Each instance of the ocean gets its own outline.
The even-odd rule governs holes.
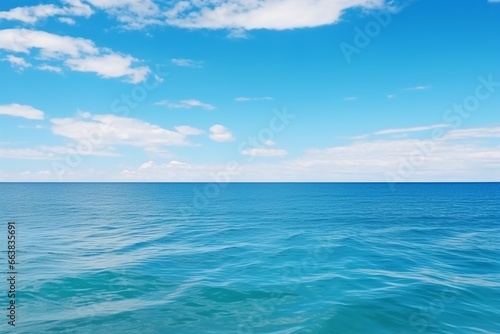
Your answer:
[[[414,184],[308,183],[0,183],[0,333],[120,333],[277,333],[281,334],[420,333],[500,333],[500,183],[420,183]],[[9,221],[15,222],[15,297],[9,298],[8,250]],[[15,326],[9,323],[10,301],[15,301]]]

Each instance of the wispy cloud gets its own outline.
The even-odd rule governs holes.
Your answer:
[[[437,124],[425,126],[410,127],[404,128],[400,128],[386,129],[358,135],[352,136],[348,136],[338,137],[343,139],[358,140],[363,140],[368,138],[372,136],[395,135],[404,135],[412,133],[428,131],[436,129],[445,128],[451,127],[451,124],[443,123],[441,124]]]
[[[202,108],[206,110],[212,110],[216,109],[216,107],[210,104],[201,102],[201,101],[194,99],[189,99],[185,100],[182,100],[178,102],[174,102],[167,100],[160,101],[154,104],[160,106],[165,106],[169,108],[178,109]]]
[[[32,120],[44,120],[44,112],[33,107],[28,105],[14,104],[9,104],[7,105],[0,105],[0,115],[5,115],[24,118]]]
[[[283,156],[287,155],[287,151],[282,149],[261,148],[250,148],[252,149],[243,150],[242,153],[243,155],[257,157],[276,157]]]
[[[412,127],[406,128],[402,128],[390,129],[378,131],[371,133],[374,135],[379,135],[396,134],[409,133],[427,131],[440,128],[444,128],[451,127],[451,124],[447,124],[443,123],[445,124],[438,124],[427,126]]]
[[[235,29],[231,29],[227,36],[228,38],[233,39],[249,39],[250,37],[250,36],[246,30],[239,28]]]
[[[12,67],[16,68],[22,71],[23,70],[32,66],[31,64],[30,64],[23,58],[11,55],[9,55],[3,60],[10,63]]]
[[[287,162],[285,168],[294,173],[303,172],[301,179],[314,180],[387,181],[385,177],[386,173],[397,172],[401,165],[401,158],[413,153],[421,161],[418,171],[411,175],[406,181],[427,181],[438,180],[442,181],[465,180],[482,180],[486,178],[497,179],[500,175],[498,167],[500,163],[500,151],[498,147],[467,143],[461,144],[447,140],[432,141],[434,140],[398,139],[396,140],[378,140],[352,143],[347,145],[327,148],[310,150],[300,158]],[[431,153],[425,154],[420,147],[432,147]]]
[[[238,97],[234,99],[237,102],[242,102],[259,101],[267,101],[274,100],[274,98],[272,97]]]
[[[421,85],[419,86],[410,87],[403,89],[406,91],[419,91],[428,90],[432,88],[432,86],[425,85]]]
[[[59,18],[59,21],[66,24],[71,25],[75,25],[76,23],[76,21],[74,19],[66,17],[63,17]]]
[[[63,72],[63,71],[60,67],[48,65],[46,64],[42,64],[38,66],[37,65],[37,69],[45,71],[56,72],[54,73],[59,73],[59,74]]]
[[[209,128],[210,133],[209,138],[217,142],[227,142],[234,141],[235,139],[234,135],[232,133],[229,129],[222,125],[217,124]]]
[[[8,159],[31,160],[41,160],[52,159],[56,156],[54,154],[49,152],[45,152],[39,149],[33,148],[0,148],[0,158]]]
[[[188,136],[191,135],[199,135],[203,133],[204,133],[204,131],[200,129],[195,128],[190,126],[185,126],[178,126],[174,128],[180,133]]]
[[[500,138],[500,126],[493,126],[489,127],[473,128],[465,129],[461,129],[449,131],[443,138],[450,139],[463,139],[486,138]]]
[[[344,100],[347,101],[354,101],[358,99],[358,97],[354,96],[347,96],[349,97],[344,97]]]
[[[170,60],[171,63],[177,66],[184,67],[199,68],[203,67],[204,62],[202,61],[198,61],[190,59],[182,58],[174,58]]]

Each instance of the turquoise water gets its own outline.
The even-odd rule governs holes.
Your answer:
[[[0,211],[1,289],[7,291],[6,221],[16,220],[18,253],[17,314],[15,331],[7,325],[5,292],[0,294],[0,329],[20,333],[320,333],[500,333],[500,184],[400,184],[391,190],[386,184],[306,184],[135,184],[0,184]]]

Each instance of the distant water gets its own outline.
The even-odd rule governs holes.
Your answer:
[[[316,333],[320,334],[383,333],[405,334],[416,333],[500,333],[500,184],[399,184],[392,190],[385,184],[229,184],[222,188],[213,184],[0,184],[0,278],[0,332],[8,331],[6,313],[6,221],[16,220],[18,241],[18,319],[14,333],[170,333],[177,334],[224,333]]]

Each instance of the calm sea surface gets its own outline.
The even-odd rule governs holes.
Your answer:
[[[25,333],[171,333],[175,334],[222,333],[340,333],[405,333],[500,333],[500,184],[399,184],[392,190],[385,184],[227,184],[223,186],[212,184],[4,184],[0,187],[0,332]],[[16,222],[17,252],[16,329],[7,325],[7,223],[10,219]]]

